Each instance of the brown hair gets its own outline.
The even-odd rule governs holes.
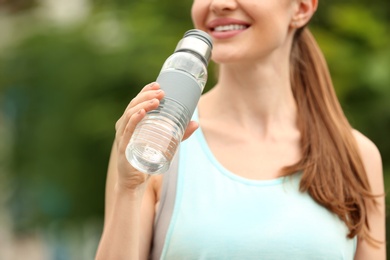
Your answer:
[[[294,95],[297,103],[299,115],[299,127],[301,131],[302,158],[299,162],[284,169],[286,176],[298,171],[303,171],[299,189],[303,192],[307,191],[315,201],[337,215],[347,226],[349,230],[348,238],[358,235],[360,239],[365,239],[372,244],[375,240],[369,235],[369,227],[367,219],[367,211],[368,203],[375,204],[363,163],[359,153],[357,143],[352,133],[352,128],[345,116],[335,93],[329,71],[325,60],[320,49],[308,28],[304,27],[297,31],[292,48],[290,63],[291,67],[291,82]]]

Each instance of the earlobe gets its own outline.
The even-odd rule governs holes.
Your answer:
[[[291,26],[296,28],[301,27],[307,24],[316,11],[318,6],[318,0],[298,0],[298,8],[292,19]]]

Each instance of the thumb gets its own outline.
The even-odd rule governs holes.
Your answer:
[[[199,123],[194,121],[190,121],[190,122],[187,127],[182,139],[182,141],[183,141],[190,137],[194,132],[196,130],[199,128]]]

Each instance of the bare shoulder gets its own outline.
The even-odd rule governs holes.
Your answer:
[[[151,211],[148,213],[152,213],[152,215],[154,215],[156,211],[160,200],[162,184],[163,178],[162,180],[162,175],[152,175],[148,180],[143,200],[143,206],[147,205],[147,206]],[[147,213],[149,212],[147,211],[143,213]]]
[[[156,213],[157,206],[159,202],[160,194],[159,190],[161,186],[162,180],[162,176],[151,176],[148,181],[142,202],[141,211],[141,218],[140,223],[142,231],[140,235],[140,259],[148,259],[148,258],[152,244],[153,236],[153,229],[154,217]]]
[[[379,149],[377,147],[371,140],[364,135],[358,131],[354,129],[352,132],[357,142],[360,154],[361,154],[362,160],[370,181],[372,186],[373,185],[372,181],[377,178],[383,179],[382,161]]]
[[[353,130],[353,134],[357,142],[360,153],[367,175],[371,191],[375,195],[376,207],[371,203],[367,205],[367,216],[370,236],[377,241],[380,241],[377,247],[371,246],[367,241],[359,239],[354,259],[357,260],[373,259],[384,260],[386,259],[386,240],[385,229],[386,231],[385,216],[384,179],[382,165],[381,155],[376,145],[369,139],[357,130]]]
[[[353,129],[352,132],[357,142],[361,153],[370,157],[372,156],[377,159],[380,160],[380,153],[376,145],[368,138],[356,129]]]
[[[150,177],[148,185],[148,189],[150,189],[154,193],[156,205],[159,202],[161,193],[163,179],[163,175],[154,175]]]

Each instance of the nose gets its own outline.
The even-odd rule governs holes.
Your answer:
[[[237,8],[237,1],[235,0],[211,0],[210,9],[212,11],[218,14],[222,14],[233,10],[236,8]]]

